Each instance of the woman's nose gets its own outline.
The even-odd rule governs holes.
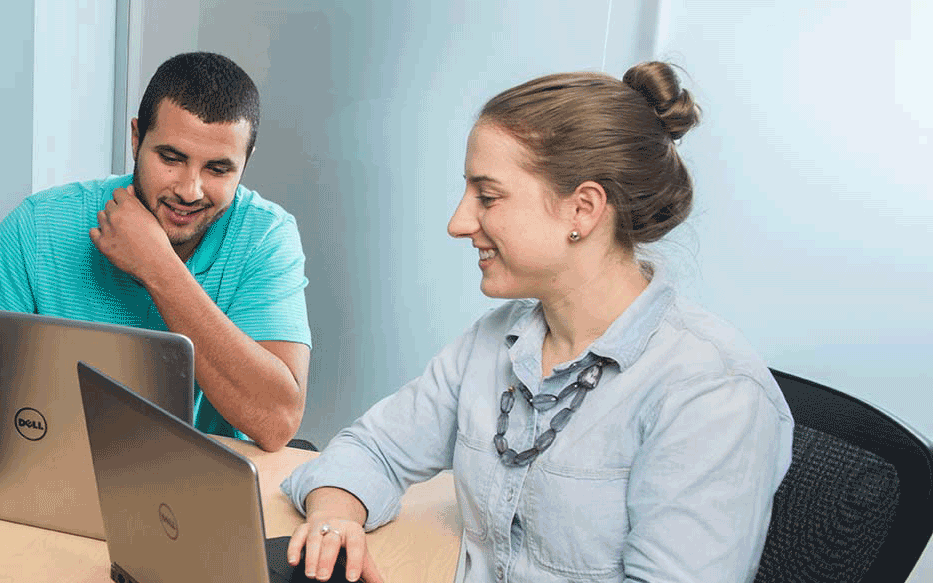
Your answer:
[[[471,200],[474,198],[465,193],[449,221],[447,230],[449,235],[456,238],[466,237],[471,235],[478,230],[478,221]]]

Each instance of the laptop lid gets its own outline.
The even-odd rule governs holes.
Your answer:
[[[253,463],[85,364],[78,363],[78,375],[113,576],[128,583],[175,583],[182,580],[203,583],[229,583],[233,581],[269,582],[264,530],[257,472]]]
[[[194,355],[192,341],[178,334],[119,326],[0,311],[0,480],[0,519],[102,539],[104,533],[75,366],[79,359],[87,362],[128,384],[150,399],[188,422],[193,418]]]

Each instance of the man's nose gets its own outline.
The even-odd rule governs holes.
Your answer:
[[[192,171],[184,174],[181,178],[175,189],[175,194],[186,203],[193,203],[203,198],[202,187],[200,177],[200,172]]]

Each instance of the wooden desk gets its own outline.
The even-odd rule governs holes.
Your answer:
[[[448,472],[425,483],[413,486],[403,499],[402,512],[397,520],[371,533],[368,543],[375,560],[388,581],[393,583],[452,582],[457,562],[461,527],[453,491],[453,478]],[[109,583],[109,559],[105,542],[0,520],[0,583]],[[258,471],[267,537],[287,536],[303,519],[280,490],[278,485],[296,466],[318,454],[289,448],[275,453],[267,453],[248,443],[226,438],[216,438],[255,462]],[[908,579],[909,583],[933,582],[933,541]]]
[[[412,487],[402,500],[402,511],[397,520],[371,533],[368,542],[373,557],[387,581],[392,583],[453,582],[458,558],[461,527],[455,500],[452,475],[444,473],[429,481]],[[0,521],[0,583],[108,583],[110,563],[105,542],[4,521]],[[280,490],[279,483],[298,465],[318,454],[310,452],[287,448],[275,453],[264,452],[252,444],[228,438],[217,439],[252,460],[258,469],[267,538],[290,535],[303,519]]]

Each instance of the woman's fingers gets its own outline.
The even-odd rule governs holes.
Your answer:
[[[318,561],[320,542],[320,537],[309,523],[305,522],[297,527],[290,538],[286,553],[287,562],[293,567],[298,565],[301,561],[301,556],[303,550],[305,558],[304,570],[307,578],[315,578],[319,561]]]
[[[320,574],[320,562],[319,558],[321,543],[321,534],[312,526],[309,530],[305,547],[305,563],[304,567],[306,576],[309,578],[321,579]]]
[[[325,581],[331,577],[336,559],[340,549],[343,545],[343,539],[344,535],[342,531],[328,524],[326,529],[322,527],[319,537],[315,537],[320,541],[319,552],[315,577],[320,580]]]
[[[318,520],[303,523],[295,529],[287,547],[287,560],[290,565],[297,566],[301,559],[301,551],[305,553],[304,568],[306,576],[323,581],[327,580],[332,576],[337,557],[342,546],[346,548],[347,563],[346,568],[347,578],[352,581],[358,580],[362,574],[368,582],[377,583],[382,581],[366,549],[366,533],[360,525],[350,521],[337,519],[325,522]]]
[[[346,563],[346,578],[350,581],[356,581],[360,576],[363,570],[363,566],[364,558],[367,553],[366,540],[366,534],[361,530],[348,532],[345,538],[345,544],[347,560]]]
[[[298,526],[293,533],[289,541],[287,549],[287,561],[292,566],[296,566],[300,560],[302,551],[306,542],[309,529],[309,525],[305,522]]]

